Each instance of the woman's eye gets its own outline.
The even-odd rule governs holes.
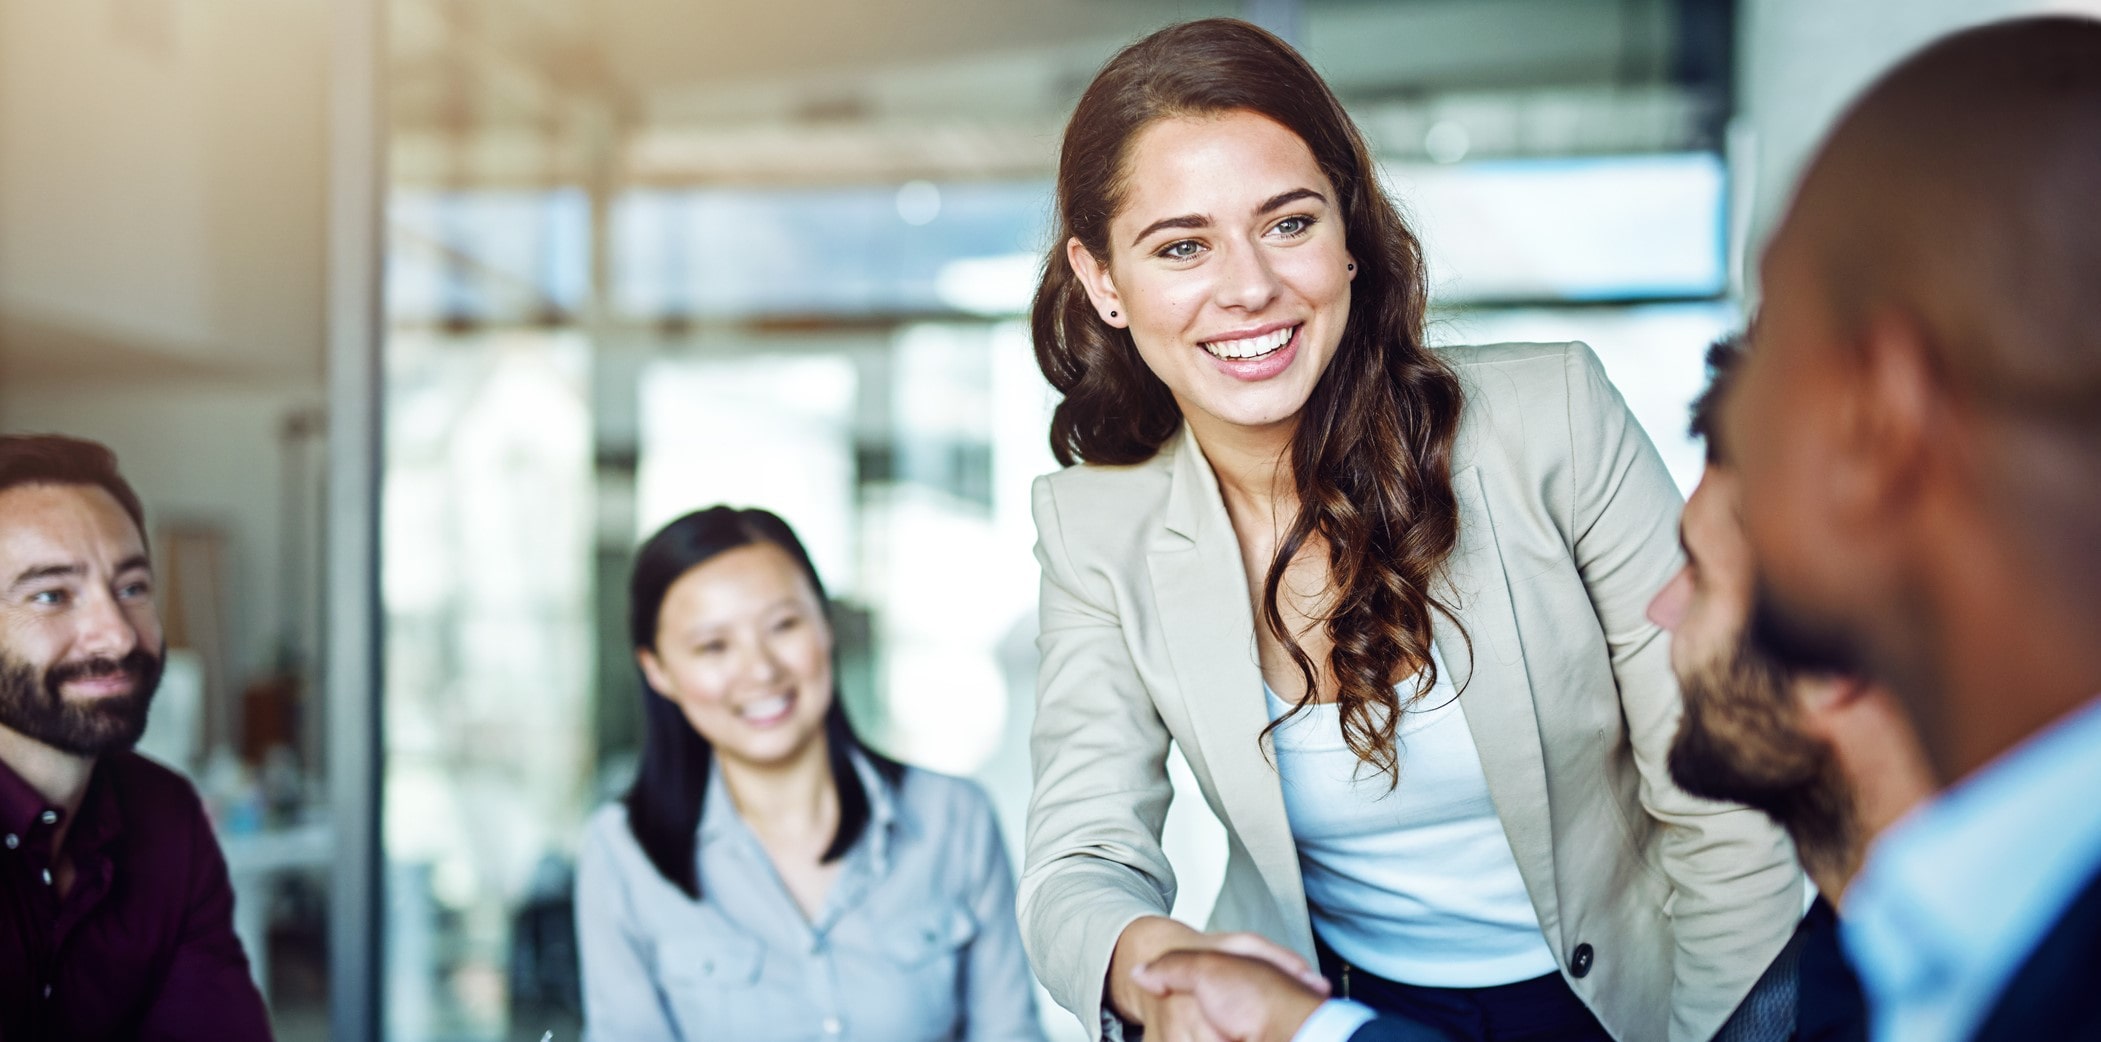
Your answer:
[[[783,618],[775,623],[773,628],[775,632],[783,632],[791,630],[800,625],[801,619],[792,616]]]
[[[1184,260],[1192,258],[1202,251],[1201,244],[1193,240],[1180,240],[1166,245],[1156,252],[1157,256],[1172,260]]]
[[[1296,215],[1281,220],[1272,229],[1287,238],[1296,237],[1305,233],[1315,224],[1314,219],[1308,216]]]
[[[117,592],[120,597],[126,599],[133,599],[147,597],[152,593],[150,584],[143,582],[135,582],[122,585]]]
[[[727,650],[727,642],[717,641],[711,641],[697,645],[694,649],[695,653],[705,655],[719,654]]]

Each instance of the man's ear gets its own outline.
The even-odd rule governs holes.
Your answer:
[[[1888,309],[1868,320],[1858,343],[1857,393],[1850,405],[1850,423],[1845,426],[1846,448],[1861,464],[1851,476],[1856,505],[1880,519],[1907,516],[1916,508],[1921,484],[1931,468],[1937,443],[1944,441],[1946,432],[1934,428],[1947,419],[1927,337],[1921,326],[1910,316]]]
[[[1102,321],[1115,328],[1128,328],[1128,316],[1107,267],[1094,256],[1076,236],[1068,239],[1066,247],[1068,261]]]
[[[1870,694],[1873,689],[1869,683],[1853,676],[1841,674],[1800,674],[1792,682],[1794,696],[1803,712],[1812,715],[1824,715],[1842,711]]]

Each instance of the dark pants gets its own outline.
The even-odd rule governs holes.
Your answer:
[[[1320,967],[1337,997],[1347,997],[1383,1013],[1407,1017],[1470,1042],[1610,1042],[1612,1038],[1557,972],[1512,984],[1478,988],[1448,988],[1413,985],[1384,979],[1346,963],[1324,943],[1315,938]]]

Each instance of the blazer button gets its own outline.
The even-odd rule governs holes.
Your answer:
[[[1594,948],[1587,942],[1578,944],[1572,953],[1569,965],[1570,974],[1574,977],[1579,979],[1587,976],[1592,967],[1594,960]]]

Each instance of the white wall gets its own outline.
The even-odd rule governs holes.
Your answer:
[[[318,378],[322,345],[327,54],[325,0],[0,0],[0,321],[0,354],[12,374],[65,368],[58,352],[82,353],[82,338],[113,346],[96,359],[103,369],[169,362]]]
[[[285,630],[313,624],[284,604],[287,588],[314,596],[311,561],[285,574],[280,429],[288,415],[322,402],[328,54],[326,0],[0,0],[0,430],[61,432],[107,442],[145,501],[151,525],[206,525],[226,535],[223,668],[207,681],[224,701],[269,665]],[[311,556],[320,550],[310,536],[292,544]]]
[[[1749,259],[1754,277],[1757,251],[1778,221],[1806,162],[1847,104],[1885,70],[1938,37],[1964,27],[2018,16],[2071,12],[2101,16],[2101,0],[1747,0],[1739,21],[1739,82],[1743,153],[1737,157],[1739,205],[1749,207]]]

